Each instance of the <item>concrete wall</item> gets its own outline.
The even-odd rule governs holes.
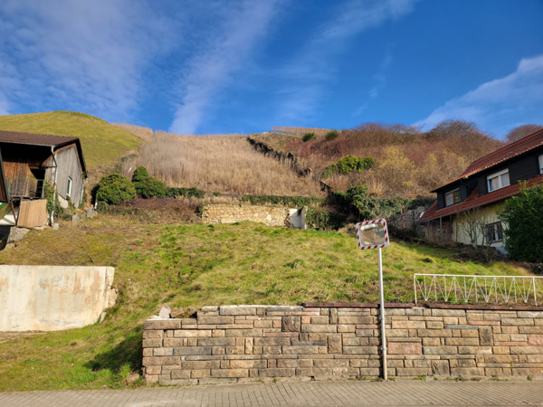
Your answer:
[[[48,331],[60,330],[85,326],[97,322],[103,310],[112,306],[115,302],[116,293],[112,288],[114,273],[114,267],[74,267],[52,266],[0,266],[0,331],[27,331],[31,330]]]
[[[251,221],[263,223],[269,226],[289,226],[289,212],[288,208],[280,206],[266,206],[235,204],[208,204],[203,206],[202,216],[203,222],[209,224],[232,223],[246,221]]]
[[[180,319],[150,319],[145,322],[143,338],[143,364],[147,381],[165,384],[192,384],[201,383],[270,380],[274,378],[302,380],[320,379],[378,377],[382,369],[380,329],[377,304],[310,304],[306,306],[239,306],[205,307],[197,313],[198,318]],[[423,376],[443,378],[452,377],[491,377],[526,379],[528,375],[537,380],[543,379],[543,308],[511,307],[496,307],[492,309],[432,308],[415,307],[411,304],[390,304],[386,311],[387,319],[388,376],[402,378],[416,378]]]

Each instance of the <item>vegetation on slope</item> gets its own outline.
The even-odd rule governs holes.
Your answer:
[[[281,163],[254,150],[245,137],[238,135],[204,136],[186,136],[163,132],[155,132],[149,137],[149,129],[131,125],[119,125],[126,129],[149,139],[141,148],[139,156],[124,162],[122,168],[122,174],[130,178],[135,167],[144,166],[150,175],[159,179],[171,187],[194,187],[205,191],[239,195],[289,195],[322,196],[320,186],[312,180],[298,175],[292,171],[289,166]]]
[[[293,154],[315,173],[319,173],[323,176],[329,176],[328,168],[346,156],[371,157],[375,159],[376,165],[359,173],[354,172],[346,175],[338,174],[332,177],[327,177],[325,182],[337,190],[346,190],[350,185],[363,184],[369,185],[370,192],[379,196],[401,196],[409,198],[431,196],[430,191],[436,187],[459,175],[473,161],[503,146],[505,144],[480,131],[474,123],[459,121],[445,121],[426,133],[412,126],[367,123],[355,128],[341,131],[337,137],[318,136],[305,142],[300,135],[265,133],[252,136],[255,140],[278,150]]]
[[[131,371],[138,371],[141,367],[142,323],[150,316],[157,313],[161,306],[183,307],[187,314],[205,305],[240,304],[299,304],[306,301],[361,302],[374,302],[378,300],[377,251],[358,251],[354,236],[276,227],[267,227],[252,223],[225,225],[182,225],[146,224],[102,215],[76,227],[67,226],[57,230],[32,231],[12,250],[0,252],[0,262],[7,264],[36,264],[114,266],[116,271],[114,284],[120,293],[117,305],[109,314],[104,323],[73,330],[38,334],[0,343],[0,391],[13,391],[68,388],[77,389],[124,386],[124,380]],[[525,275],[523,269],[504,263],[495,263],[487,266],[453,260],[453,251],[401,242],[394,242],[383,252],[386,301],[413,301],[412,276],[414,272],[502,275]]]
[[[34,133],[48,134],[75,137],[80,137],[86,162],[89,169],[99,166],[112,164],[129,151],[138,148],[143,143],[141,139],[130,133],[99,118],[81,113],[65,111],[54,111],[41,113],[0,116],[0,130],[5,130]]]

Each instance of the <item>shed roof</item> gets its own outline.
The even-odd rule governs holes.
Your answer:
[[[436,192],[441,189],[448,186],[461,179],[465,179],[472,175],[483,171],[536,148],[543,146],[543,129],[531,134],[519,140],[497,150],[471,163],[460,176],[435,189],[430,192]]]
[[[71,144],[75,144],[78,151],[83,172],[87,172],[80,140],[78,137],[56,136],[58,135],[40,134],[28,133],[0,130],[0,143],[5,143],[29,145],[60,148]]]

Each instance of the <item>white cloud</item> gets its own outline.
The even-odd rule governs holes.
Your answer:
[[[309,43],[299,59],[293,64],[286,67],[281,74],[291,81],[287,86],[279,91],[283,101],[279,107],[278,120],[296,120],[313,115],[318,108],[325,84],[333,79],[335,75],[335,61],[344,50],[349,39],[363,32],[377,27],[388,21],[400,18],[410,13],[418,0],[350,0],[345,4],[341,4],[338,8],[338,14],[317,31],[322,33]],[[387,79],[384,74],[386,65],[376,77],[377,85],[370,91],[375,98]],[[391,55],[388,61],[386,57],[383,64],[391,64]]]
[[[0,60],[0,86],[6,78],[10,78],[11,87],[3,88],[4,98],[11,105],[19,105],[40,110],[50,110],[52,106],[67,106],[73,110],[80,110],[112,120],[123,120],[129,112],[137,107],[138,96],[142,90],[141,75],[147,63],[160,52],[172,45],[171,24],[154,13],[152,8],[137,0],[103,0],[83,1],[61,0],[5,0],[0,7],[0,16],[6,23],[0,24]]]
[[[422,126],[427,130],[444,120],[451,119],[457,119],[473,121],[483,129],[499,136],[503,136],[512,128],[522,124],[532,123],[543,124],[543,69],[543,55],[532,58],[522,59],[519,64],[516,71],[505,77],[487,82],[462,96],[451,100],[435,110],[425,119],[414,124]]]
[[[202,121],[203,115],[213,106],[213,99],[217,94],[219,90],[228,84],[231,75],[242,66],[259,39],[267,32],[279,2],[278,0],[244,0],[239,8],[232,10],[232,6],[227,6],[231,12],[225,25],[208,43],[204,52],[192,59],[187,71],[178,87],[178,93],[183,95],[175,113],[175,117],[170,127],[170,131],[183,134],[191,134],[195,132]]]

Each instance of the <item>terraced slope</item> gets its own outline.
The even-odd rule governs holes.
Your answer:
[[[143,141],[132,134],[97,117],[81,113],[65,111],[53,111],[41,113],[0,116],[0,130],[5,130],[34,133],[79,137],[81,140],[86,162],[89,169],[103,165],[111,164],[130,150],[138,148]]]

